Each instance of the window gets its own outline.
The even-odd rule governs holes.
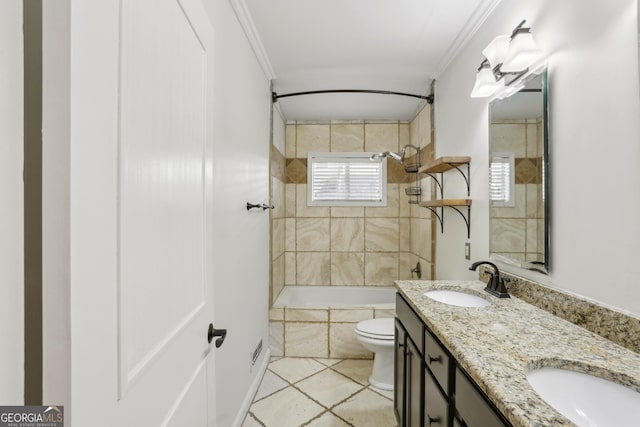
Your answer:
[[[490,185],[490,199],[494,207],[511,207],[515,206],[514,194],[515,174],[515,162],[514,153],[492,153],[490,159],[490,169],[489,173]]]
[[[374,153],[361,152],[331,153],[326,152],[322,153],[308,153],[307,176],[307,202],[309,206],[386,206],[386,159],[371,160],[370,156]]]

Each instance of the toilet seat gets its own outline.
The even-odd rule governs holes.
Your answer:
[[[372,319],[359,322],[356,327],[355,332],[360,336],[378,340],[393,341],[395,337],[394,330],[394,318],[379,318],[377,319]]]

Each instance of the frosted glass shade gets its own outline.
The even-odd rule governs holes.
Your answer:
[[[518,32],[510,42],[508,51],[501,67],[501,72],[520,72],[525,70],[539,59],[542,55],[542,51],[536,44],[531,33],[527,31],[528,32]]]
[[[508,51],[510,39],[510,36],[506,35],[502,35],[495,38],[481,53],[486,57],[490,64],[491,68],[495,68],[497,65],[502,63]]]
[[[473,98],[479,98],[491,96],[493,94],[498,90],[504,86],[504,81],[501,79],[500,81],[496,81],[492,71],[491,70],[488,64],[479,70],[477,74],[475,83],[470,96]]]

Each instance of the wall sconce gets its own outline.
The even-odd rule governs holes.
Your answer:
[[[482,52],[486,59],[481,64],[477,74],[475,84],[470,97],[488,97],[513,84],[529,71],[529,67],[536,63],[542,55],[542,50],[538,48],[528,27],[523,27],[527,20],[523,20],[513,31],[511,36],[503,35],[496,37]],[[514,76],[507,82],[506,76]]]

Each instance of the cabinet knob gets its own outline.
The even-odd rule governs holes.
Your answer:
[[[428,414],[427,415],[428,421],[430,426],[432,423],[440,424],[441,420],[441,417],[432,417]]]
[[[429,355],[428,360],[429,360],[429,364],[434,363],[432,362],[437,362],[441,363],[442,361],[442,356],[438,355],[440,356],[434,357]]]

